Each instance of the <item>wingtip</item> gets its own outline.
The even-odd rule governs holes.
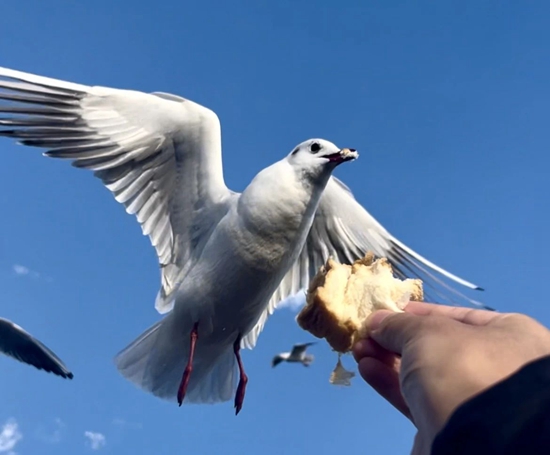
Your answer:
[[[44,370],[46,372],[60,377],[64,379],[72,380],[74,376],[72,372],[65,369],[65,368],[61,369],[57,368],[50,368],[41,366],[33,365],[36,368],[40,370]]]
[[[474,290],[479,291],[485,291],[485,289],[479,286],[476,286],[474,289]]]

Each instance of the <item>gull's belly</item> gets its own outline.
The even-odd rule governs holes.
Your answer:
[[[237,330],[243,335],[250,331],[266,307],[270,298],[278,284],[277,273],[268,273],[257,271],[252,272],[246,267],[235,266],[226,276],[223,285],[224,290],[220,293],[215,310],[214,321],[216,326],[226,330]]]
[[[268,194],[264,191],[256,191],[252,185],[219,223],[180,288],[175,310],[190,323],[199,322],[199,336],[207,337],[213,342],[233,341],[238,336],[245,336],[253,328],[268,305],[273,294],[301,251],[313,219],[315,205],[311,196],[299,191],[275,191]]]
[[[255,254],[250,254],[250,245],[258,239],[235,236],[234,231],[222,229],[218,229],[216,237],[205,249],[202,256],[195,265],[182,285],[175,310],[183,317],[194,319],[188,322],[199,322],[199,336],[208,336],[209,342],[214,343],[233,341],[239,335],[244,336],[253,328],[285,274],[295,259],[299,250],[294,242],[273,242],[255,250]]]
[[[265,309],[271,296],[277,287],[285,271],[274,270],[268,274],[266,271],[252,270],[245,262],[233,261],[230,267],[223,267],[218,270],[211,268],[207,270],[200,266],[195,269],[199,272],[202,268],[202,273],[191,273],[186,281],[178,298],[178,303],[175,308],[181,318],[190,319],[188,323],[199,322],[199,335],[204,343],[208,337],[208,343],[233,342],[239,335],[244,336],[252,329]]]

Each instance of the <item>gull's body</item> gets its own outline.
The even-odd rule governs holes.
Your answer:
[[[4,318],[0,318],[0,352],[20,361],[33,366],[38,369],[60,376],[64,378],[72,379],[73,375],[56,355],[42,343],[16,324]]]
[[[306,367],[310,365],[314,360],[314,356],[306,353],[308,347],[314,344],[314,342],[308,342],[310,343],[295,344],[290,352],[283,352],[278,354],[273,357],[272,362],[272,368],[283,362],[296,363],[300,363]]]
[[[179,382],[187,359],[184,354],[189,349],[188,335],[194,323],[199,320],[199,332],[192,372],[185,398],[191,402],[205,402],[224,401],[232,396],[234,389],[234,342],[249,334],[266,308],[266,304],[277,288],[288,269],[295,262],[309,230],[322,188],[311,192],[299,183],[296,174],[285,159],[259,173],[221,220],[205,245],[201,255],[181,284],[176,294],[174,309],[158,324],[158,332],[136,345],[132,345],[118,357],[117,365],[128,378],[135,378],[135,365],[141,371],[140,359],[144,353],[154,349],[157,353],[147,366],[151,373],[145,387],[161,397],[172,398]],[[274,203],[276,197],[280,208],[270,216],[268,224],[259,215]],[[250,251],[250,246],[269,238],[269,248]],[[264,185],[271,187],[271,196],[262,196]],[[296,192],[283,191],[289,186],[295,186]],[[216,387],[212,387],[211,381],[219,381]],[[170,365],[169,373],[162,365]],[[217,371],[215,364],[224,371]],[[328,179],[328,174],[319,177]]]
[[[221,161],[221,136],[219,120],[214,112],[189,100],[165,93],[148,93],[82,85],[0,68],[0,135],[15,138],[25,145],[47,148],[47,156],[73,160],[73,166],[92,170],[130,214],[134,214],[157,252],[161,269],[161,285],[154,307],[166,316],[122,351],[115,360],[124,377],[159,397],[193,403],[228,401],[235,390],[236,364],[241,372],[235,405],[239,411],[247,379],[240,358],[240,347],[253,348],[266,321],[279,302],[303,289],[329,255],[348,264],[370,250],[389,259],[399,276],[427,276],[426,287],[439,288],[464,297],[434,276],[433,271],[472,289],[478,287],[434,265],[397,240],[355,201],[349,189],[330,174],[338,164],[358,156],[354,152],[318,138],[300,143],[289,155],[260,172],[240,195],[226,188]]]

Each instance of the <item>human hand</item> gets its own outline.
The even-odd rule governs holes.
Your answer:
[[[519,314],[506,314],[489,311],[414,302],[410,302],[405,309],[405,313],[396,313],[385,310],[375,311],[367,321],[369,337],[358,342],[353,351],[361,376],[381,395],[412,421],[418,430],[412,454],[429,454],[433,440],[459,405],[510,375],[531,361],[550,354],[550,331],[530,317]]]

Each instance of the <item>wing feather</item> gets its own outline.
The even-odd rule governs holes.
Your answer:
[[[64,378],[72,379],[73,375],[59,358],[47,347],[19,326],[6,319],[0,318],[0,351],[7,355],[20,361],[31,365],[38,369],[55,374]]]
[[[0,135],[15,139],[23,145],[47,149],[44,154],[49,157],[70,160],[74,167],[90,170],[101,180],[117,201],[123,205],[128,213],[136,216],[144,235],[148,236],[157,254],[161,270],[161,288],[155,305],[159,312],[169,311],[172,306],[170,297],[178,283],[183,277],[189,262],[198,254],[197,250],[227,209],[227,199],[231,193],[224,184],[221,159],[221,136],[218,118],[214,112],[189,100],[173,95],[161,93],[146,94],[142,92],[76,84],[4,68],[0,68]]]
[[[242,346],[251,349],[254,345],[268,318],[275,310],[279,302],[307,288],[309,282],[330,255],[342,263],[350,264],[363,256],[369,250],[379,257],[386,257],[390,262],[397,276],[401,278],[421,278],[424,283],[426,297],[430,300],[454,304],[462,302],[491,309],[481,303],[468,297],[435,275],[438,274],[462,286],[475,290],[482,290],[482,288],[451,273],[428,260],[417,253],[394,237],[371,215],[357,202],[349,188],[335,177],[331,177],[323,193],[304,247],[294,266],[288,271],[256,325],[243,340]]]

